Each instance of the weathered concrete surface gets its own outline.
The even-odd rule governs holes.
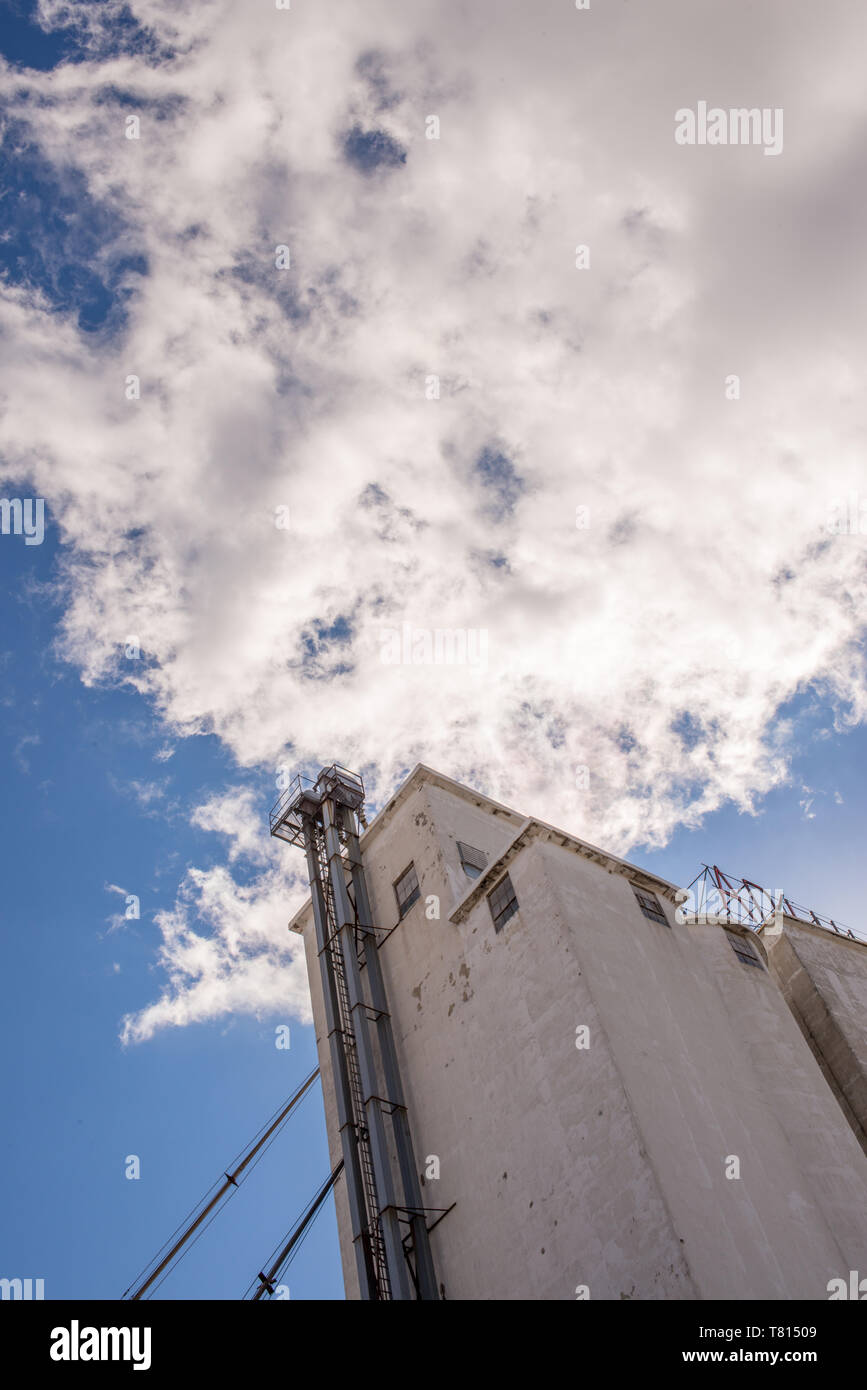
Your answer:
[[[866,1154],[867,1150],[867,946],[831,935],[825,931],[786,916],[781,934],[763,934],[771,969],[797,1021]]]
[[[657,880],[655,890],[671,925],[650,922],[640,911],[630,883],[641,871],[418,768],[362,840],[375,921],[393,932],[380,949],[420,1170],[441,1174],[422,1178],[424,1198],[434,1209],[456,1205],[431,1235],[438,1274],[450,1299],[573,1299],[582,1285],[593,1299],[827,1298],[827,1281],[867,1267],[867,1162],[771,972],[741,964],[721,927],[676,925],[673,888]],[[296,922],[305,932],[332,1158],[340,1156],[312,925],[303,911]],[[486,896],[508,867],[520,907],[500,934],[495,932]],[[413,861],[423,894],[399,925],[392,883]],[[338,1184],[337,1206],[348,1296],[358,1297],[345,1196]],[[458,839],[490,855],[486,876],[471,882],[460,867]],[[823,969],[846,975],[830,956]]]

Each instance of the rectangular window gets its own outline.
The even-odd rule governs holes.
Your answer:
[[[760,958],[753,944],[748,938],[726,931],[726,935],[733,950],[740,961],[749,966],[763,968]]]
[[[488,895],[488,901],[495,929],[498,933],[506,923],[518,910],[518,904],[509,875],[507,874]]]
[[[480,851],[458,840],[457,845],[463,869],[467,876],[474,879],[478,877],[487,864],[487,856]]]
[[[666,926],[670,925],[656,897],[650,893],[633,885],[633,891],[643,914],[650,920]]]
[[[411,863],[395,882],[394,887],[400,919],[408,912],[411,907],[420,897],[420,888],[414,864]]]

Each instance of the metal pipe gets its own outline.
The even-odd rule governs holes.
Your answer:
[[[310,817],[304,817],[306,853],[325,1013],[343,1156],[347,1174],[347,1190],[359,1286],[362,1299],[371,1300],[376,1296],[376,1278],[370,1254],[364,1239],[366,1205],[360,1159],[353,1119],[351,1092],[346,1061],[340,1035],[340,1018],[336,986],[330,961],[329,932],[328,918],[314,845],[314,828]]]
[[[391,1120],[406,1205],[411,1212],[410,1221],[420,1297],[424,1300],[440,1300],[431,1250],[408,1118],[402,1086],[391,1020],[386,1007],[387,999],[372,917],[355,821],[351,811],[345,809],[344,816],[348,857],[354,890],[358,922],[363,934],[364,958],[368,973],[368,986],[375,1016],[387,1098],[394,1103]]]
[[[393,1297],[406,1300],[412,1296],[404,1253],[382,1113],[380,1105],[369,1025],[361,984],[359,966],[354,936],[354,917],[347,892],[344,863],[337,826],[337,809],[334,800],[327,799],[321,804],[327,859],[337,920],[338,934],[351,1010],[372,1158],[381,1207],[379,1215]]]

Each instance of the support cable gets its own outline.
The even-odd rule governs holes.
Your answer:
[[[226,1173],[216,1192],[193,1220],[186,1225],[182,1235],[172,1245],[169,1251],[142,1283],[138,1285],[135,1292],[130,1295],[128,1288],[122,1296],[125,1300],[129,1294],[131,1301],[140,1300],[146,1292],[168,1266],[182,1247],[210,1213],[217,1214],[213,1209],[231,1187],[233,1196],[238,1187],[237,1178],[257,1155],[262,1156],[260,1150],[271,1146],[266,1142],[274,1138],[295,1106],[304,1096],[320,1073],[318,1065],[305,1080],[288,1102],[268,1125],[259,1131],[247,1150],[241,1150],[240,1162],[234,1159],[235,1166],[232,1172]],[[144,1269],[149,1268],[160,1256],[166,1247],[167,1241]],[[203,1200],[204,1202],[217,1184],[213,1184]],[[141,1273],[135,1282],[141,1278]]]
[[[261,1299],[265,1293],[273,1294],[276,1282],[291,1261],[330,1192],[344,1168],[344,1160],[341,1159],[328,1178],[311,1200],[307,1207],[288,1235],[288,1239],[273,1262],[267,1274],[260,1272],[244,1292],[245,1300],[258,1279],[260,1285],[252,1295],[252,1302]]]

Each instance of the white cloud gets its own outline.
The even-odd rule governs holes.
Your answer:
[[[166,978],[157,1001],[123,1018],[121,1037],[124,1044],[145,1041],[160,1029],[246,1013],[261,1017],[276,1011],[306,1023],[311,1019],[302,941],[287,931],[288,920],[305,895],[305,880],[279,856],[279,846],[269,839],[261,810],[250,788],[232,787],[217,793],[191,811],[190,820],[195,827],[229,838],[228,861],[246,870],[261,868],[242,885],[223,864],[206,870],[188,867],[172,908],[155,914],[154,921],[162,939],[157,960]],[[123,893],[116,885],[105,884],[108,891]]]
[[[163,938],[157,961],[169,977],[159,1000],[124,1018],[121,1035],[124,1044],[145,1041],[161,1028],[206,1021],[230,1014],[251,1014],[259,1018],[278,1011],[307,1023],[311,1017],[302,941],[287,931],[288,901],[299,895],[300,883],[296,880],[288,886],[285,873],[275,868],[245,887],[238,884],[223,866],[204,871],[194,868],[188,871],[173,909],[156,914],[155,922]],[[206,924],[208,935],[196,929],[196,922]]]
[[[213,731],[244,767],[340,762],[363,769],[375,801],[418,759],[619,852],[663,838],[729,800],[746,809],[784,778],[797,727],[775,723],[779,706],[812,684],[840,727],[864,717],[865,537],[827,531],[835,500],[867,493],[863,453],[865,403],[858,383],[867,277],[863,256],[863,153],[855,136],[866,115],[856,6],[799,2],[736,19],[728,10],[667,4],[575,10],[503,4],[495,10],[432,1],[292,9],[134,0],[133,12],[180,55],[151,67],[133,56],[17,78],[8,105],[51,161],[83,170],[91,194],[124,219],[118,245],[149,260],[120,339],[83,335],[26,291],[11,292],[1,312],[5,458],[45,496],[65,542],[63,650],[88,682],[121,678],[150,696],[172,736]],[[674,111],[697,100],[785,108],[785,153],[675,145]],[[165,924],[177,999],[155,1006],[162,1022],[230,996],[236,973],[250,996],[271,986],[218,942],[198,975],[178,966],[189,945],[180,913]],[[381,628],[401,625],[488,631],[488,668],[381,665]],[[367,175],[347,165],[342,138],[354,128],[380,129],[407,151],[405,165]],[[215,801],[198,813],[203,827],[238,834],[232,854],[251,852],[250,804]],[[217,883],[226,909],[244,891],[211,875],[187,881],[187,909]],[[109,86],[134,94],[142,138],[123,138],[124,107],[105,97]],[[124,399],[127,374],[141,377],[141,400]],[[142,660],[123,656],[128,633],[140,636]],[[274,269],[276,245],[290,246],[291,269]],[[576,245],[591,247],[590,270],[575,269]],[[440,140],[424,139],[428,114],[440,115]],[[728,374],[740,376],[740,400],[725,399]],[[440,399],[425,399],[429,375],[440,376]],[[277,508],[289,507],[290,529],[275,526]]]
[[[274,863],[280,848],[270,840],[261,805],[250,788],[235,787],[215,794],[194,810],[191,816],[191,823],[201,829],[217,833],[230,838],[229,858],[230,864],[242,858],[252,864]]]

